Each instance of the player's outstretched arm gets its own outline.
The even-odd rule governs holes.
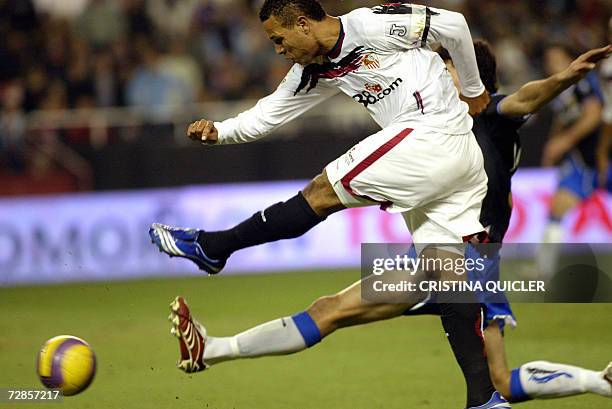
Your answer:
[[[602,115],[602,118],[604,123],[596,151],[596,165],[598,173],[598,180],[600,187],[605,187],[608,182],[609,167],[610,167],[609,155],[612,148],[612,81],[608,79],[603,87],[609,92],[605,93],[606,98]]]
[[[187,131],[187,135],[190,139],[206,144],[233,144],[250,142],[257,140],[312,108],[339,91],[335,88],[322,83],[308,92],[295,93],[300,81],[303,68],[296,63],[276,90],[271,94],[259,100],[256,105],[232,118],[219,122],[203,119],[190,124]]]
[[[509,117],[520,117],[536,112],[566,89],[580,80],[590,71],[594,69],[599,61],[601,61],[612,53],[612,44],[608,46],[591,50],[581,55],[573,61],[567,69],[562,72],[541,80],[532,81],[522,86],[519,90],[502,100],[499,105],[499,109],[502,114]]]
[[[612,122],[605,122],[598,144],[596,151],[596,163],[598,174],[598,182],[600,187],[605,187],[608,181],[609,168],[610,164],[609,159],[609,154],[612,147]]]

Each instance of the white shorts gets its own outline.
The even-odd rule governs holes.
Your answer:
[[[484,168],[482,153],[472,133],[456,135],[443,134],[427,129],[410,129],[400,125],[392,125],[366,138],[340,157],[326,166],[327,177],[342,203],[348,208],[379,204],[383,210],[402,213],[415,243],[460,243],[464,241],[464,237],[484,230],[479,220],[482,201],[487,191],[487,178]]]

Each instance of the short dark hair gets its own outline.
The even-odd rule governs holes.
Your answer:
[[[272,16],[278,19],[283,27],[288,27],[294,25],[298,17],[302,15],[316,21],[322,21],[327,14],[321,5],[317,0],[265,0],[260,10],[259,15],[261,22],[268,20]]]
[[[483,40],[474,40],[474,46],[477,63],[481,79],[487,91],[491,94],[496,93],[498,89],[497,78],[497,68],[495,56],[489,43]],[[448,51],[444,47],[440,47],[437,51],[441,58],[445,61],[453,61]]]

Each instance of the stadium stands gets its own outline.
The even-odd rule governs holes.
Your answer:
[[[96,150],[110,143],[129,145],[168,142],[181,146],[185,124],[204,113],[219,118],[239,112],[244,105],[274,89],[289,67],[276,57],[256,18],[257,1],[217,0],[188,0],[176,2],[133,0],[83,0],[72,2],[56,2],[41,0],[2,0],[0,4],[0,122],[0,169],[29,180],[29,174],[62,170],[81,182],[72,185],[75,189],[112,188],[99,182],[102,178]],[[483,37],[492,42],[498,55],[502,91],[514,90],[518,85],[541,75],[541,46],[550,39],[564,40],[582,49],[602,44],[605,38],[606,18],[610,11],[603,0],[579,1],[512,1],[447,0],[426,2],[431,5],[461,10],[470,22],[474,37]],[[333,138],[346,138],[346,123],[358,121],[360,125],[351,129],[350,136],[354,140],[368,133],[372,125],[358,108],[351,111],[338,111],[335,104],[327,109],[337,118],[344,117],[345,123],[333,129],[336,119],[323,122]],[[354,1],[324,1],[330,13],[341,13],[358,6],[371,6],[372,2]],[[298,126],[286,128],[275,136],[288,138],[301,134]],[[537,147],[525,151],[536,153],[523,159],[527,165],[538,165]],[[547,122],[534,124],[533,134],[545,135]],[[70,156],[69,163],[78,162],[77,166],[66,166],[66,155]],[[119,159],[104,157],[108,164]],[[20,183],[27,192],[29,183]],[[173,184],[169,179],[157,184]]]

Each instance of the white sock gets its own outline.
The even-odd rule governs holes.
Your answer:
[[[536,361],[522,365],[518,370],[522,392],[532,398],[551,398],[567,396],[585,393],[589,392],[608,397],[612,397],[612,385],[604,379],[602,373],[574,366],[548,362],[544,361]]]
[[[204,362],[210,365],[228,360],[243,358],[252,358],[261,356],[291,354],[308,348],[292,317],[284,317],[257,326],[231,337],[208,337],[204,353]]]
[[[563,227],[559,221],[550,221],[546,228],[541,244],[536,255],[536,261],[539,273],[539,278],[544,279],[551,279],[557,269],[561,250],[561,245],[564,234]]]

